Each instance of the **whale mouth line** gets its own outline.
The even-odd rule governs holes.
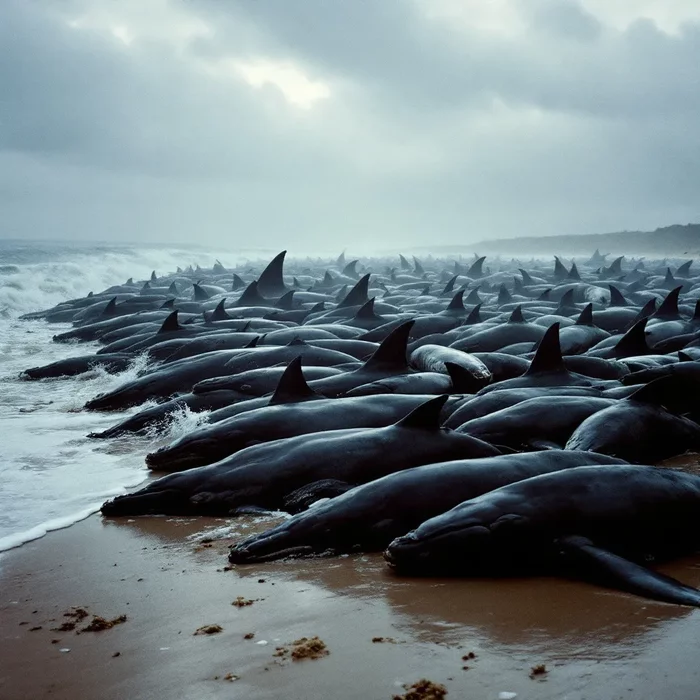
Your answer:
[[[312,554],[316,551],[309,545],[298,545],[267,553],[259,554],[251,553],[247,547],[233,547],[228,556],[229,563],[240,564],[259,563],[286,558],[294,558]]]

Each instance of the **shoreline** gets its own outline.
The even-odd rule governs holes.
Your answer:
[[[225,556],[232,540],[270,525],[271,518],[224,519],[151,517],[109,520],[97,515],[0,555],[1,641],[0,697],[6,700],[25,698],[76,698],[94,699],[170,697],[313,698],[390,698],[404,692],[402,686],[424,678],[446,685],[449,697],[496,699],[503,692],[517,693],[517,698],[563,698],[567,700],[664,697],[672,686],[674,699],[696,698],[700,675],[693,651],[700,627],[700,611],[663,604],[565,579],[452,580],[398,578],[388,570],[379,554],[283,561],[229,568]],[[127,621],[101,632],[52,631],[71,619],[64,615],[77,607],[110,620],[126,614]],[[329,647],[327,657],[291,661],[289,653],[275,656],[277,647],[289,648],[294,639],[318,636]],[[658,567],[692,586],[700,586],[700,555]],[[194,636],[195,631],[206,625],[221,625],[221,633]],[[542,663],[548,672],[531,678],[531,670]],[[252,604],[231,605],[239,596]]]

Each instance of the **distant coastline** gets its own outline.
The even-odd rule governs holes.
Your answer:
[[[611,233],[510,238],[506,239],[484,240],[474,243],[424,247],[422,249],[437,253],[458,253],[463,252],[483,254],[507,254],[548,255],[559,254],[589,256],[597,249],[603,254],[642,255],[660,257],[688,256],[692,257],[700,255],[700,224],[677,224],[646,232],[642,231],[627,231]]]

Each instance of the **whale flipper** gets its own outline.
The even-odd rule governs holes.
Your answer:
[[[334,498],[352,489],[356,485],[334,479],[324,479],[306,485],[290,493],[284,498],[283,507],[284,511],[293,514],[301,512],[308,509],[312,504],[321,499],[328,498]]]
[[[618,589],[648,598],[674,604],[700,607],[700,591],[663,574],[655,572],[625,558],[597,546],[587,538],[578,536],[568,536],[556,541],[566,563],[572,565],[577,573],[607,587]]]

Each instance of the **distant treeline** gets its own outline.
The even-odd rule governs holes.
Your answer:
[[[630,231],[613,233],[535,237],[523,237],[508,239],[485,240],[474,244],[450,246],[442,246],[445,251],[464,252],[476,252],[480,254],[531,255],[544,255],[559,254],[589,256],[597,249],[602,253],[668,257],[700,254],[700,224],[665,226],[650,232]],[[438,252],[433,246],[432,251]]]

